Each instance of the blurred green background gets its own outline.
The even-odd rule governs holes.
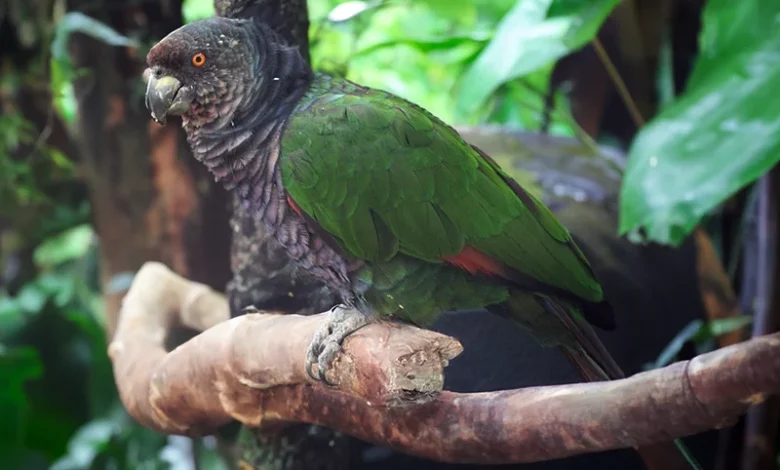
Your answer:
[[[700,223],[709,227],[724,260],[732,260],[717,224],[729,199],[741,191],[752,194],[755,181],[778,163],[780,152],[780,3],[776,0],[732,0],[686,1],[691,7],[673,17],[658,11],[674,2],[623,2],[616,17],[617,0],[411,0],[363,1],[309,0],[311,53],[314,67],[410,99],[452,124],[495,124],[616,145],[628,151],[620,202],[620,229],[633,239],[677,245]],[[78,137],[78,103],[72,82],[85,73],[72,65],[68,37],[80,31],[116,47],[134,47],[141,58],[158,37],[120,33],[82,11],[83,3],[39,0],[4,0],[0,8],[2,52],[0,66],[0,429],[0,467],[12,469],[189,469],[196,458],[201,469],[225,468],[212,439],[193,441],[159,435],[133,424],[119,403],[107,354],[102,294],[128,288],[133,272],[122,272],[100,284],[100,241],[93,228],[93,209],[85,182],[89,166],[71,157],[83,149]],[[567,78],[608,73],[605,83],[614,88],[614,78],[593,40],[599,29],[616,68],[636,76],[626,85],[635,102],[628,106],[618,87],[600,104],[606,117],[588,117],[582,96]],[[644,35],[647,69],[641,78],[625,24],[631,12]],[[211,0],[185,0],[181,6],[184,22],[213,15]],[[571,52],[584,50],[597,59],[564,65]],[[617,42],[603,21],[616,18]],[[685,33],[694,39],[692,48],[682,48]],[[37,114],[23,109],[35,101]]]

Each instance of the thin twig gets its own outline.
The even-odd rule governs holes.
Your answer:
[[[556,105],[553,97],[553,103],[549,110],[551,114],[566,122],[573,130],[576,138],[578,138],[582,144],[590,150],[593,156],[601,156],[601,151],[598,145],[579,124],[567,109],[563,109]],[[547,98],[546,94],[524,79],[518,81],[524,88],[540,97],[544,100]],[[522,103],[530,108],[534,108],[542,114],[546,111],[544,108],[540,110],[535,106],[527,102]],[[622,168],[615,168],[622,173]]]
[[[780,320],[780,295],[777,288],[780,283],[777,245],[780,228],[780,206],[778,202],[780,195],[780,166],[776,166],[771,170],[763,175],[758,184],[759,189],[758,204],[757,237],[756,284],[755,288],[753,333],[754,337],[772,333],[778,329]],[[775,449],[778,427],[778,399],[772,399],[752,407],[748,410],[745,421],[745,438],[743,450],[742,470],[769,470],[774,467]]]
[[[746,244],[746,238],[750,237],[755,231],[758,194],[758,184],[754,184],[748,191],[746,200],[744,205],[742,211],[737,232],[735,235],[729,257],[729,262],[727,270],[729,278],[733,283],[736,278],[740,263],[748,263],[754,260],[747,260],[748,252],[748,247]],[[743,282],[742,289],[748,286],[754,286],[755,282],[747,278],[747,282]],[[752,310],[749,305],[743,304],[742,306],[746,313]],[[751,278],[755,276],[755,270],[744,273]],[[743,268],[743,272],[750,271]]]
[[[632,97],[623,79],[597,36],[593,39],[592,43],[608,74],[616,87],[618,92],[627,108],[632,119],[638,129],[644,126],[645,121],[635,101]]]

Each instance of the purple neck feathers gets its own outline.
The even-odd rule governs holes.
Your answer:
[[[228,99],[233,101],[232,111],[219,116],[215,106],[209,107],[214,116],[191,117],[185,120],[183,125],[195,158],[204,164],[219,182],[229,191],[234,191],[243,202],[250,205],[264,218],[275,219],[275,208],[281,183],[277,169],[282,132],[297,103],[306,92],[313,78],[313,74],[308,64],[296,48],[286,46],[276,34],[264,25],[253,22],[247,24],[250,40],[254,47],[254,74],[232,88]]]

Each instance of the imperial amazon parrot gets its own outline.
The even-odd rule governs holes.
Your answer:
[[[541,344],[559,347],[588,381],[617,379],[624,376],[588,323],[607,330],[615,327],[612,311],[588,262],[567,231],[542,203],[522,188],[487,155],[465,142],[455,130],[417,105],[396,96],[313,71],[297,49],[286,45],[269,27],[255,20],[216,17],[188,24],[170,33],[149,51],[146,103],[154,120],[164,124],[168,115],[180,115],[193,155],[271,231],[300,270],[320,280],[338,293],[341,303],[330,311],[328,321],[315,335],[307,353],[307,372],[320,381],[346,336],[377,318],[397,318],[426,328],[443,312],[483,307],[528,329]],[[530,314],[542,305],[544,314]]]

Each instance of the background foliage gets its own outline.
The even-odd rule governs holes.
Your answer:
[[[51,89],[47,132],[56,132],[55,119],[67,135],[77,118],[71,80],[81,72],[69,65],[67,35],[81,30],[117,46],[149,47],[79,13],[66,13],[62,1],[47,9],[36,9],[39,2],[12,0],[0,8],[3,25],[14,25],[15,37],[1,38],[40,55],[21,59],[5,57],[0,65],[0,247],[0,366],[0,467],[18,469],[118,469],[194,468],[190,441],[157,435],[133,424],[119,404],[106,351],[98,287],[97,240],[90,226],[90,209],[76,163],[68,159],[27,121],[12,99],[23,86]],[[550,87],[556,62],[590,43],[619,0],[412,0],[362,1],[309,0],[311,50],[315,68],[398,94],[419,104],[451,124],[501,124],[521,129],[587,138],[576,123],[566,87]],[[699,222],[718,215],[722,203],[774,166],[780,157],[780,97],[775,89],[780,79],[780,3],[775,0],[708,0],[701,19],[700,49],[689,81],[675,85],[670,69],[675,57],[667,36],[662,42],[655,91],[662,108],[629,142],[603,132],[598,138],[629,149],[621,197],[620,229],[636,238],[677,245]],[[200,469],[223,467],[211,440],[196,442]],[[213,14],[211,0],[185,0],[182,9],[187,22]],[[683,340],[676,339],[659,359],[658,366],[673,359]],[[705,340],[708,329],[694,324],[681,335]],[[126,287],[130,278],[116,279],[116,289]]]

